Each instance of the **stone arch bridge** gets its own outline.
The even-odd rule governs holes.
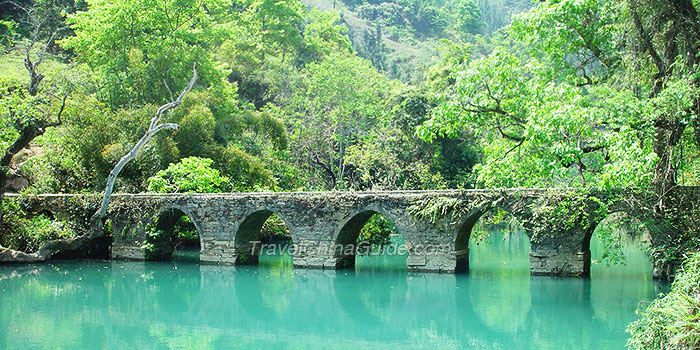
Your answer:
[[[277,214],[289,228],[295,248],[293,262],[296,267],[333,269],[354,264],[355,250],[342,248],[356,242],[360,230],[373,214],[380,213],[395,224],[406,243],[408,270],[415,271],[454,273],[468,270],[469,239],[474,226],[483,215],[496,209],[509,213],[522,225],[530,239],[530,270],[532,275],[588,276],[590,272],[590,240],[596,225],[610,213],[621,212],[637,216],[652,204],[647,205],[650,199],[642,194],[611,197],[564,189],[507,189],[501,190],[390,191],[382,192],[317,192],[194,194],[115,194],[108,214],[113,236],[111,258],[143,260],[147,258],[146,246],[148,227],[166,210],[179,210],[190,218],[198,231],[201,244],[200,262],[222,264],[252,263],[257,261],[256,243],[263,223],[273,214]],[[95,195],[39,195],[22,199],[35,211],[49,211],[54,215],[87,225],[89,214],[93,212],[101,198]],[[683,197],[700,199],[700,188],[681,188]],[[652,232],[652,241],[669,233],[662,228]]]

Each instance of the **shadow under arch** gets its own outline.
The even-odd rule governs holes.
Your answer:
[[[289,231],[292,243],[295,241],[293,229],[283,217],[274,211],[267,209],[260,209],[248,214],[238,227],[235,233],[234,244],[236,252],[236,264],[257,264],[259,260],[259,250],[261,246],[261,234],[263,226],[267,220],[274,215],[280,218]]]
[[[147,260],[169,260],[173,258],[173,252],[185,246],[201,250],[201,231],[199,222],[191,212],[185,208],[177,206],[169,206],[160,209],[154,217],[152,224],[152,232],[148,233],[146,238],[150,246],[147,256]]]
[[[468,272],[469,268],[469,243],[473,228],[479,220],[488,210],[482,209],[475,209],[466,215],[462,222],[458,226],[455,238],[454,247],[456,259],[455,273]]]
[[[380,215],[392,223],[407,245],[411,243],[410,239],[404,235],[404,231],[400,225],[400,222],[394,217],[376,208],[365,208],[356,213],[341,225],[337,235],[335,236],[334,247],[335,268],[355,268],[356,256],[361,250],[369,251],[372,247],[366,242],[358,243],[358,239],[363,228],[374,215]]]
[[[42,215],[51,220],[56,220],[56,216],[51,210],[47,209],[43,209],[37,212],[37,216]]]

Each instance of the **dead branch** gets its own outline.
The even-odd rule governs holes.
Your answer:
[[[193,76],[178,98],[170,102],[159,107],[156,113],[150,122],[149,128],[147,131],[128,153],[121,158],[110,173],[108,177],[101,206],[96,212],[91,219],[91,229],[90,237],[99,237],[105,235],[102,226],[102,221],[106,215],[107,208],[111,200],[111,196],[116,179],[121,171],[127,163],[136,157],[138,153],[157,132],[166,129],[176,129],[180,126],[176,124],[170,123],[159,124],[160,120],[165,112],[176,107],[181,104],[184,98],[192,89],[197,79],[198,75],[195,62],[193,69]]]

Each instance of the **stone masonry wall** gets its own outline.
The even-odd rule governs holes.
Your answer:
[[[531,189],[502,190],[353,192],[243,193],[219,194],[115,194],[109,212],[113,231],[112,258],[145,260],[146,229],[164,210],[177,209],[189,216],[199,232],[201,247],[200,259],[203,263],[218,264],[234,264],[242,262],[242,255],[255,256],[251,243],[256,240],[260,225],[273,213],[278,215],[289,228],[296,249],[293,262],[296,267],[334,269],[354,262],[354,252],[338,252],[335,244],[354,241],[360,228],[373,213],[380,213],[395,224],[406,243],[408,268],[413,271],[452,272],[466,270],[468,265],[468,242],[472,227],[481,215],[496,207],[507,211],[522,223],[531,239],[530,263],[532,275],[588,276],[590,271],[590,258],[589,241],[594,225],[582,223],[557,232],[542,234],[532,220],[558,220],[536,212],[538,204],[544,198],[556,202],[558,197],[565,198],[569,190]],[[67,213],[76,200],[97,204],[100,196],[58,195],[33,196],[36,206]],[[459,207],[448,209],[443,218],[434,222],[416,215],[412,211],[431,200],[442,200],[459,203]]]

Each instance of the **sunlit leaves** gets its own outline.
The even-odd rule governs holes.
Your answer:
[[[700,117],[696,113],[693,109],[694,105],[700,97],[700,91],[698,91],[689,79],[681,79],[669,82],[664,90],[657,96],[649,101],[650,109],[655,116],[663,116],[670,119],[677,119],[684,123],[689,124]]]
[[[183,158],[179,163],[169,165],[167,169],[160,171],[154,176],[148,179],[148,191],[160,193],[213,193],[226,191],[229,187],[228,178],[221,175],[219,171],[211,167],[213,161],[210,159],[194,157]]]
[[[323,171],[323,175],[329,183],[324,184],[329,187],[342,186],[345,179],[345,157],[348,148],[356,143],[372,129],[380,124],[385,115],[392,89],[392,82],[373,68],[368,61],[351,55],[336,54],[316,63],[309,63],[303,72],[304,78],[289,101],[289,106],[283,112],[298,131],[293,137],[292,147],[303,157],[310,157],[315,164],[312,168],[320,167]]]
[[[456,69],[454,90],[447,94],[430,119],[417,130],[426,140],[439,135],[452,135],[466,128],[477,130],[482,137],[485,157],[484,163],[477,166],[478,181],[485,186],[568,186],[595,185],[602,181],[609,186],[611,180],[625,177],[624,184],[636,185],[649,180],[647,175],[654,163],[648,147],[635,141],[635,137],[643,137],[649,110],[645,104],[631,94],[602,85],[583,88],[565,81],[551,80],[551,75],[541,62],[518,58],[502,49],[496,49],[490,56],[469,62]],[[637,149],[621,141],[637,143]]]
[[[656,120],[670,119],[690,125],[698,118],[693,111],[698,98],[697,90],[687,78],[669,79],[656,97],[648,98],[649,80],[633,80],[648,64],[624,53],[625,17],[627,13],[620,2],[606,2],[595,0],[541,1],[536,8],[518,17],[509,30],[510,38],[525,41],[531,53],[529,57],[510,52],[504,48],[497,48],[487,57],[465,62],[453,69],[453,83],[432,115],[417,131],[425,139],[431,139],[438,135],[455,135],[459,130],[472,129],[481,137],[485,159],[476,169],[480,185],[487,186],[537,185],[623,187],[644,187],[650,185],[657,160],[652,147]]]
[[[79,60],[85,62],[95,71],[99,73],[105,86],[103,99],[108,101],[113,108],[126,106],[130,104],[159,103],[170,100],[170,95],[163,81],[167,82],[172,91],[178,91],[188,81],[194,61],[198,63],[202,82],[212,83],[221,77],[211,59],[211,49],[213,44],[222,40],[222,33],[215,20],[223,18],[212,15],[221,12],[222,3],[215,0],[128,0],[115,2],[95,0],[88,2],[88,11],[79,12],[69,17],[69,22],[76,35],[60,41],[62,46],[74,50]]]
[[[577,83],[588,83],[606,76],[619,64],[620,54],[617,50],[621,39],[621,33],[615,29],[620,24],[618,3],[614,1],[593,0],[542,1],[535,10],[524,13],[514,19],[510,32],[515,37],[527,42],[534,56],[544,58],[550,63],[549,72],[553,77],[563,77]]]

